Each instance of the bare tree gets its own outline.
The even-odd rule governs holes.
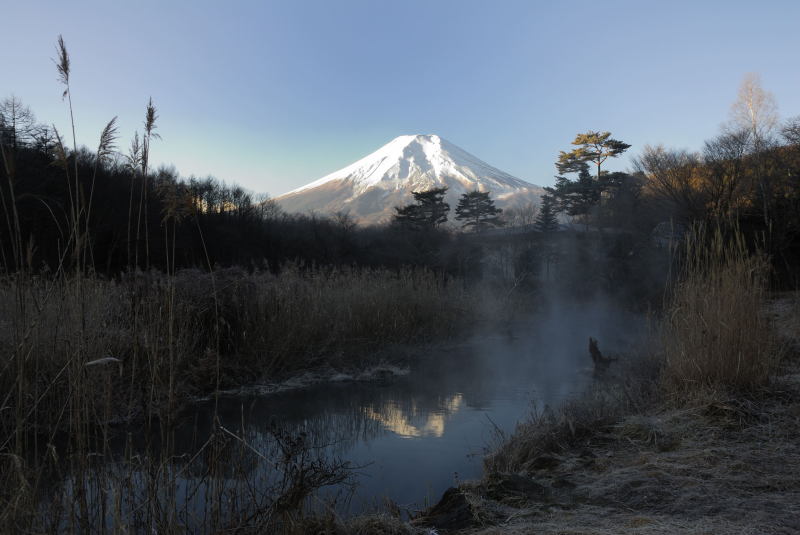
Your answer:
[[[267,194],[260,194],[255,198],[255,203],[258,209],[258,213],[262,220],[273,221],[278,219],[283,215],[283,211],[279,204]]]
[[[508,226],[514,227],[527,226],[535,223],[537,211],[537,207],[532,201],[526,202],[528,203],[519,202],[510,207],[506,208],[503,213],[503,218]]]
[[[800,145],[800,116],[799,116],[788,119],[781,130],[781,134],[788,143],[792,145]]]
[[[774,143],[774,134],[778,121],[777,104],[772,94],[762,88],[759,75],[749,72],[744,78],[740,87],[738,97],[731,107],[731,122],[732,130],[745,131],[749,133],[751,151],[755,158],[755,176],[761,198],[763,215],[765,225],[769,227],[772,198],[772,187],[765,167],[764,154]]]
[[[357,220],[351,214],[349,209],[341,210],[333,214],[332,220],[343,235],[350,235],[357,226]]]
[[[705,143],[703,154],[706,174],[704,184],[708,194],[707,198],[709,211],[714,218],[721,219],[733,215],[750,192],[750,187],[745,179],[745,161],[750,135],[746,130],[740,130],[724,133]]]
[[[700,159],[697,155],[683,150],[668,150],[661,146],[652,147],[648,145],[644,147],[641,155],[633,160],[634,168],[645,176],[647,181],[645,187],[656,199],[669,205],[672,211],[681,219],[689,221],[704,218],[706,210],[705,206],[706,200],[705,192],[698,188],[696,179],[701,170]]]
[[[0,102],[0,134],[4,139],[4,143],[14,151],[18,149],[19,145],[23,145],[32,140],[38,132],[39,127],[37,126],[33,112],[16,97],[12,95]]]
[[[730,115],[730,121],[733,130],[749,132],[752,137],[753,151],[757,152],[764,149],[763,145],[770,140],[778,123],[777,103],[772,93],[763,89],[759,75],[755,73],[747,73],[740,86],[737,99],[731,106]]]

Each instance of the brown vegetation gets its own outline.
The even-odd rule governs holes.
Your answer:
[[[671,292],[659,329],[655,329],[650,357],[623,360],[624,374],[616,377],[606,376],[584,395],[555,410],[538,411],[486,459],[487,476],[481,482],[465,485],[460,489],[474,508],[471,533],[565,532],[604,534],[630,530],[637,533],[734,533],[788,533],[797,528],[800,455],[800,386],[797,357],[782,358],[782,348],[790,347],[794,356],[800,348],[798,297],[766,304],[767,261],[761,256],[747,253],[738,235],[726,240],[719,231],[709,236],[697,231],[688,241],[682,276]]]
[[[318,365],[351,366],[370,351],[393,343],[422,342],[448,336],[469,325],[477,296],[453,281],[425,269],[383,270],[355,269],[333,270],[288,266],[278,275],[229,269],[211,274],[188,270],[171,277],[156,273],[132,275],[120,281],[83,279],[80,289],[68,279],[7,277],[0,282],[0,344],[4,364],[0,379],[7,394],[0,419],[6,437],[15,424],[11,414],[20,413],[29,426],[59,427],[67,420],[60,410],[84,385],[93,393],[109,380],[116,395],[112,407],[104,407],[104,400],[90,394],[90,412],[120,420],[139,414],[159,413],[178,396],[208,392],[243,381],[278,379],[286,374]],[[109,364],[114,373],[104,373]]]
[[[224,525],[264,527],[301,510],[306,498],[317,488],[344,480],[345,466],[313,460],[306,471],[290,474],[278,487],[251,495],[251,486],[260,475],[248,473],[230,484],[213,485],[215,474],[236,471],[241,454],[266,456],[227,430],[218,428],[194,456],[213,456],[202,467],[203,477],[193,483],[196,492],[210,493],[201,508],[212,516],[203,521],[179,516],[180,507],[201,507],[174,497],[183,476],[196,460],[171,459],[171,428],[182,406],[194,395],[217,392],[221,387],[257,380],[273,380],[316,365],[353,367],[387,344],[424,341],[453,334],[470,323],[477,297],[453,281],[426,269],[384,270],[354,269],[337,270],[288,266],[278,274],[224,270],[213,273],[187,271],[171,276],[155,273],[138,273],[114,282],[95,278],[8,276],[0,281],[0,385],[0,440],[3,462],[0,474],[6,491],[0,494],[0,531],[51,529],[84,533],[102,531],[104,523],[117,529],[138,529],[137,522],[153,523],[166,530],[199,529],[210,531]],[[141,425],[146,444],[160,435],[159,448],[140,458],[129,445],[123,458],[111,463],[111,441],[131,424]],[[234,497],[237,505],[223,511],[218,508]],[[232,441],[241,448],[229,453]]]
[[[743,241],[738,234],[726,240],[720,231],[710,235],[698,230],[688,237],[686,244],[685,272],[673,290],[662,324],[661,337],[664,359],[661,378],[666,391],[676,395],[704,388],[739,389],[752,389],[766,384],[780,355],[775,336],[762,310],[765,299],[769,268],[768,260],[759,254],[749,254]]]

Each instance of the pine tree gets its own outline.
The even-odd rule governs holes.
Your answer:
[[[490,192],[471,191],[462,195],[456,208],[456,219],[463,221],[462,227],[472,226],[474,231],[478,232],[490,226],[498,226],[503,225],[498,215],[503,211],[494,206],[494,202],[490,197]]]
[[[590,131],[583,134],[578,134],[572,144],[579,146],[569,152],[561,151],[556,166],[560,174],[578,174],[578,180],[571,180],[563,176],[556,177],[556,186],[546,189],[554,198],[554,208],[556,212],[565,212],[571,216],[582,216],[584,223],[588,224],[588,215],[600,201],[604,193],[613,183],[605,179],[609,174],[600,167],[609,158],[619,156],[631,146],[611,137],[611,132],[601,132]],[[589,163],[596,164],[597,175],[592,177],[589,171]]]
[[[561,151],[556,165],[560,173],[578,173],[590,163],[596,164],[597,169],[596,180],[599,180],[602,173],[601,166],[608,158],[618,156],[626,151],[630,145],[610,137],[611,132],[602,132],[590,131],[583,134],[578,134],[572,144],[579,146],[569,152]]]
[[[588,166],[584,165],[580,171],[577,182],[562,176],[556,177],[556,185],[545,189],[554,197],[554,211],[563,212],[571,216],[580,216],[588,214],[595,205],[599,202],[607,181],[598,182],[588,173]]]
[[[420,192],[411,192],[415,200],[414,204],[407,205],[403,207],[395,207],[395,221],[400,224],[416,230],[429,229],[436,228],[443,223],[447,221],[447,217],[450,207],[448,203],[444,202],[444,198],[447,188],[443,187]]]
[[[547,233],[557,231],[559,227],[555,209],[555,201],[552,195],[544,195],[542,198],[542,203],[534,224],[534,228],[539,231]]]
[[[395,207],[394,221],[402,226],[411,227],[416,227],[421,219],[420,212],[418,204],[410,204],[402,207]]]

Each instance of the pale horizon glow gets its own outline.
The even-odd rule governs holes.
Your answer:
[[[209,176],[278,197],[357,161],[400,135],[437,134],[502,171],[537,185],[552,185],[558,151],[568,150],[576,132],[607,130],[634,147],[608,169],[622,170],[646,143],[695,150],[719,132],[746,72],[759,73],[764,88],[774,94],[782,119],[800,115],[800,70],[797,66],[799,3],[786,0],[755,5],[746,1],[557,3],[519,1],[485,2],[466,0],[379,2],[368,0],[317,1],[165,2],[146,0],[132,4],[94,0],[66,4],[48,1],[11,3],[2,10],[8,23],[0,35],[1,99],[15,94],[36,113],[37,119],[68,131],[68,113],[53,61],[57,36],[62,33],[72,60],[72,91],[79,144],[93,149],[105,122],[119,115],[120,150],[125,152],[135,130],[142,128],[145,106],[151,96],[158,109],[158,140],[152,146],[154,164],[174,165],[182,176]]]

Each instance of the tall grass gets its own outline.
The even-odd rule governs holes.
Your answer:
[[[60,416],[65,403],[85,388],[88,394],[86,411],[99,416],[108,414],[116,421],[164,410],[169,398],[214,390],[217,359],[226,385],[257,380],[279,379],[289,373],[325,363],[345,367],[354,365],[370,351],[394,343],[424,342],[456,333],[470,324],[478,297],[453,281],[428,270],[333,269],[307,268],[291,265],[278,274],[263,272],[250,274],[238,269],[219,270],[214,276],[195,270],[179,272],[173,276],[157,273],[138,273],[119,281],[86,278],[80,289],[68,280],[7,276],[0,283],[0,358],[7,365],[13,361],[17,337],[14,324],[28,325],[25,341],[25,369],[23,378],[1,370],[0,385],[7,396],[0,413],[0,424],[7,433],[14,424],[7,418],[11,410],[21,409],[25,420],[48,429],[65,421]],[[115,393],[112,407],[103,406],[106,400],[93,394],[103,390],[103,382],[110,382]],[[32,305],[23,319],[16,304],[19,294]],[[75,347],[83,347],[76,369]],[[109,368],[115,373],[100,373]]]
[[[278,379],[299,370],[316,365],[355,366],[385,344],[423,341],[454,334],[470,324],[478,297],[459,284],[429,270],[337,270],[290,265],[277,274],[230,269],[216,272],[184,271],[173,275],[137,272],[115,282],[86,276],[78,286],[68,277],[6,275],[0,282],[0,453],[0,531],[51,530],[79,533],[108,531],[127,526],[141,532],[149,524],[166,531],[209,531],[230,525],[294,525],[300,505],[314,488],[344,479],[343,466],[314,460],[305,470],[271,488],[278,494],[271,495],[257,482],[267,476],[252,474],[226,453],[233,435],[215,422],[209,444],[197,445],[197,454],[209,459],[199,480],[185,481],[186,460],[173,459],[172,434],[178,411],[195,396],[248,381]],[[139,428],[144,454],[134,455],[134,446],[126,446],[121,460],[110,445],[132,428]],[[201,493],[201,503],[179,496],[189,483],[193,493]],[[232,481],[221,474],[240,469],[244,475]],[[206,519],[189,518],[186,508],[202,511]],[[250,455],[266,455],[240,441]],[[23,309],[18,306],[19,298],[29,305]]]
[[[749,252],[740,231],[725,235],[720,229],[712,232],[697,227],[687,238],[682,276],[672,290],[662,322],[660,339],[664,354],[661,383],[668,392],[677,394],[698,389],[752,389],[766,384],[779,356],[779,349],[763,309],[768,284],[769,262],[762,254]]]

